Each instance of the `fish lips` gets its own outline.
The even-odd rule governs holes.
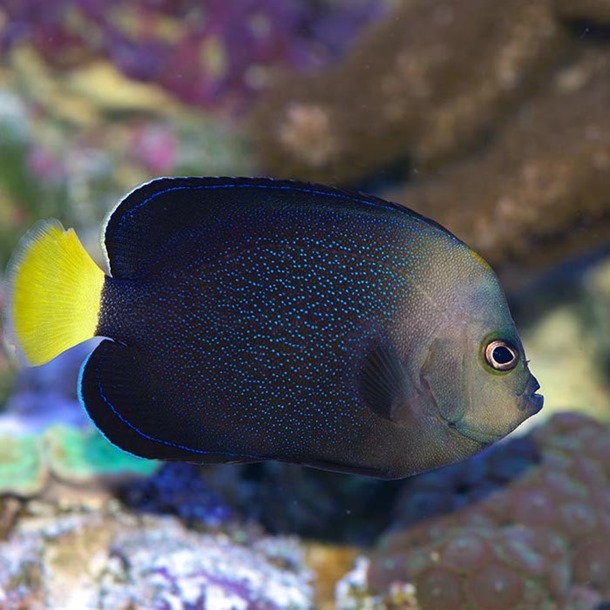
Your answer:
[[[530,376],[523,392],[518,395],[518,406],[520,410],[526,413],[528,417],[537,413],[542,409],[544,402],[544,396],[536,392],[540,389],[540,385],[537,380],[532,374]]]

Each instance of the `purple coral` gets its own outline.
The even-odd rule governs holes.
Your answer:
[[[145,0],[138,0],[127,5],[117,0],[60,0],[42,5],[36,0],[3,0],[0,4],[0,42],[0,49],[7,50],[19,43],[27,43],[38,49],[46,60],[60,66],[68,66],[102,56],[109,59],[128,76],[140,80],[154,82],[167,89],[185,102],[210,108],[239,109],[268,82],[278,68],[301,69],[321,64],[337,56],[364,26],[383,11],[381,0],[347,0],[313,3],[296,0],[244,0],[240,2],[213,0],[178,2],[168,0],[153,3]]]
[[[467,607],[477,610],[489,608],[519,610],[544,607],[592,609],[604,599],[610,599],[610,436],[608,427],[584,416],[564,412],[526,437],[510,441],[469,462],[422,476],[408,484],[398,506],[396,523],[372,557],[368,574],[368,588],[389,600],[392,584],[413,582],[421,610],[439,610]]]

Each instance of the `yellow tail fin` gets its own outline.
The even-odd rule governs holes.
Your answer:
[[[94,336],[99,317],[104,274],[85,250],[73,229],[65,230],[57,220],[46,220],[33,227],[22,239],[9,267],[9,278],[8,321],[16,342],[31,365],[44,364],[66,350]]]

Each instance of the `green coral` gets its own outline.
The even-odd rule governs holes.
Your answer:
[[[64,425],[55,425],[40,434],[17,435],[5,433],[0,436],[0,495],[10,494],[25,497],[31,497],[39,494],[45,489],[51,477],[74,484],[84,484],[94,481],[117,481],[126,478],[151,475],[158,467],[158,462],[133,456],[113,446],[93,428],[82,429]]]
[[[94,429],[88,428],[84,430],[62,425],[56,425],[49,428],[45,434],[45,442],[47,463],[52,473],[60,479],[75,483],[83,483],[98,478],[120,478],[128,476],[146,476],[152,474],[158,467],[158,462],[137,457],[116,448]]]
[[[49,473],[44,462],[42,448],[42,439],[36,435],[28,435],[18,436],[7,433],[0,435],[0,494],[9,494],[23,496],[29,496],[37,493],[47,484]]]

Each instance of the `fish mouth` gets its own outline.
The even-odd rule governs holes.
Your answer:
[[[541,387],[536,378],[531,375],[522,393],[518,394],[519,404],[519,409],[528,412],[529,415],[533,415],[537,413],[542,409],[544,402],[544,397],[536,391]]]

